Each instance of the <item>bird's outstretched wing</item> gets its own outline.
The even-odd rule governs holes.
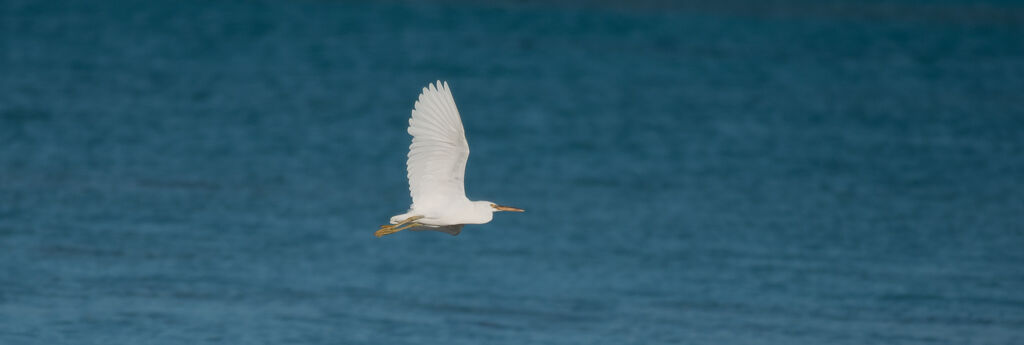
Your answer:
[[[436,231],[446,233],[453,236],[457,236],[461,231],[464,225],[462,224],[458,224],[456,225],[452,225],[436,227],[415,227],[408,229],[414,231]]]
[[[413,136],[407,163],[409,184],[414,210],[417,206],[426,207],[433,203],[442,203],[455,197],[465,198],[464,181],[464,172],[469,153],[469,149],[460,116],[447,83],[438,82],[424,88],[415,104],[409,123],[408,133]]]

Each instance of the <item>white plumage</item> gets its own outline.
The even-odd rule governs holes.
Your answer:
[[[435,230],[457,235],[464,224],[483,224],[492,220],[492,213],[498,211],[523,211],[517,208],[497,205],[487,201],[471,201],[465,196],[464,175],[467,160],[470,152],[459,113],[447,82],[439,82],[424,87],[416,102],[409,122],[408,133],[413,137],[408,156],[407,166],[412,204],[409,212],[392,217],[389,225],[382,226],[376,233],[378,237],[403,230]]]
[[[412,143],[409,148],[407,167],[413,209],[428,207],[454,199],[465,198],[464,183],[464,173],[469,153],[469,149],[461,119],[447,83],[438,85],[431,84],[424,88],[414,106],[409,122],[408,133],[413,136]]]

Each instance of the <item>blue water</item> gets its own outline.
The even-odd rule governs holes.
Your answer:
[[[712,4],[678,3],[441,3],[293,1],[81,1],[61,2],[4,0],[0,10],[0,344],[1024,344],[1024,4],[1007,1],[723,1]],[[466,227],[460,236],[407,231],[378,240],[372,232],[410,204],[404,172],[407,117],[421,86],[438,79],[449,80],[462,114],[472,151],[466,174],[468,196],[525,208],[526,214],[497,214],[491,225]]]

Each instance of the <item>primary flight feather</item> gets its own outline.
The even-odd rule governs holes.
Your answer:
[[[408,133],[413,137],[408,155],[407,168],[412,204],[408,212],[392,217],[389,225],[384,225],[374,234],[378,237],[404,230],[432,230],[457,235],[465,224],[483,224],[491,221],[493,212],[502,211],[524,212],[522,209],[498,205],[488,201],[471,201],[465,196],[464,175],[467,160],[470,152],[459,113],[447,82],[438,82],[424,87],[415,104],[409,123]]]

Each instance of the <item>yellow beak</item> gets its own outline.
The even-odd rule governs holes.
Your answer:
[[[518,208],[507,206],[492,204],[492,207],[497,210],[500,211],[523,212],[525,212],[525,210]]]

